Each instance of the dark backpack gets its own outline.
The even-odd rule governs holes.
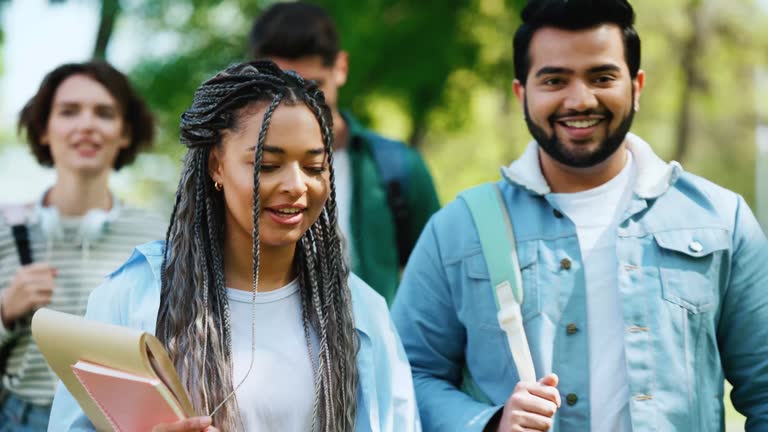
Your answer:
[[[400,266],[405,266],[411,251],[414,245],[409,236],[409,211],[407,198],[408,184],[407,148],[403,143],[389,139],[370,133],[366,133],[366,138],[370,145],[370,150],[377,168],[382,187],[386,192],[388,206],[392,214],[395,227],[396,241]]]

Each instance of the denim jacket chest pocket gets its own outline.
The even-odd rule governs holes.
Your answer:
[[[469,292],[464,292],[469,302],[469,309],[474,317],[474,321],[482,327],[489,329],[500,329],[497,319],[497,311],[493,288],[491,284],[488,268],[482,250],[478,249],[476,253],[467,256],[464,261],[464,270],[469,282],[467,287]],[[523,294],[523,302],[521,306],[524,322],[540,314],[541,309],[538,282],[537,245],[535,241],[519,242],[517,248],[518,258],[521,274]]]
[[[720,281],[720,268],[726,251],[729,247],[730,241],[726,230],[717,228],[700,228],[702,229],[669,231],[655,233],[654,237],[659,249],[658,263],[662,286],[662,293],[664,300],[682,307],[691,314],[698,314],[708,312],[716,308],[718,300],[718,285]]]

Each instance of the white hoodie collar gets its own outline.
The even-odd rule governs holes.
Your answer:
[[[681,166],[677,161],[665,162],[654,153],[649,144],[633,133],[628,133],[626,137],[627,148],[632,154],[637,166],[637,179],[634,189],[635,194],[642,199],[651,199],[662,195],[679,177],[683,171]],[[502,167],[501,172],[503,177],[512,184],[520,186],[538,195],[544,195],[552,192],[541,170],[537,143],[532,141],[521,156],[507,167]]]

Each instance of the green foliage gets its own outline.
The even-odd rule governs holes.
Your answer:
[[[333,15],[341,32],[343,48],[350,53],[350,77],[340,96],[342,106],[351,107],[365,122],[389,136],[409,140],[420,148],[431,167],[443,202],[452,199],[458,191],[475,183],[498,177],[498,168],[518,156],[529,139],[519,103],[512,95],[512,38],[524,0],[466,0],[424,1],[372,0],[361,2],[338,0],[315,0]],[[690,58],[695,62],[697,82],[692,83],[691,143],[684,163],[685,168],[741,193],[754,205],[754,131],[753,72],[756,65],[768,63],[768,20],[755,0],[699,2],[699,8],[689,9],[689,0],[648,0],[634,2],[637,14],[637,26],[643,41],[643,66],[648,76],[634,130],[650,142],[664,159],[675,154],[681,95],[684,84],[681,64],[693,27],[691,10],[696,11],[703,37]],[[156,0],[135,2],[122,15],[137,18],[147,27],[147,55],[131,75],[149,100],[161,121],[161,149],[176,154],[181,151],[177,143],[178,117],[189,104],[197,84],[228,64],[247,59],[246,39],[252,20],[269,2],[238,0],[225,2]],[[178,38],[172,52],[153,53],[153,38]]]
[[[370,107],[378,97],[395,100],[411,121],[409,135],[420,125],[424,126],[430,113],[445,102],[445,89],[449,76],[456,70],[474,68],[478,63],[478,55],[481,51],[481,41],[471,30],[473,23],[481,18],[474,11],[484,0],[453,0],[449,3],[385,1],[351,2],[340,0],[327,0],[317,2],[328,9],[337,22],[342,39],[343,48],[350,52],[350,78],[341,93],[341,104],[351,108],[368,123],[372,118]],[[195,0],[183,3],[166,0],[139,3],[132,12],[156,31],[181,35],[183,40],[175,55],[168,57],[148,58],[131,74],[160,115],[165,130],[170,131],[189,100],[195,87],[205,78],[229,63],[244,60],[246,56],[246,37],[252,20],[264,6],[258,3],[241,1],[218,3]],[[215,16],[228,14],[239,17],[222,27]],[[493,77],[497,64],[484,68],[486,76]],[[466,98],[472,92],[471,88],[457,88]],[[508,57],[497,59],[498,63],[509,63]],[[489,23],[485,27],[490,28],[499,23]],[[460,119],[460,107],[455,112]]]
[[[336,20],[342,39],[342,45],[350,54],[350,78],[341,93],[340,104],[350,107],[367,122],[374,122],[375,115],[370,108],[379,97],[394,100],[410,120],[410,127],[400,137],[421,146],[420,129],[429,128],[429,117],[437,110],[451,109],[451,130],[458,131],[466,125],[467,118],[464,103],[470,99],[475,89],[470,83],[451,79],[452,75],[460,71],[471,70],[485,82],[502,86],[509,85],[512,75],[511,35],[518,21],[516,15],[526,0],[462,0],[413,2],[390,0],[351,2],[343,0],[324,0],[316,2],[326,8]]]
[[[471,0],[409,2],[390,0],[351,2],[345,0],[327,0],[318,2],[327,9],[336,20],[342,39],[342,45],[350,54],[350,77],[341,94],[340,104],[348,106],[368,120],[369,113],[367,107],[373,95],[383,95],[400,101],[403,109],[414,124],[422,124],[430,111],[443,102],[445,85],[451,72],[456,69],[472,67],[477,61],[477,44],[468,33],[460,31],[461,18],[472,5]]]
[[[247,33],[249,22],[244,17],[255,14],[253,6],[230,2],[213,4],[205,1],[180,2],[165,0],[140,2],[130,13],[140,18],[148,31],[172,46],[172,52],[151,52],[131,73],[131,77],[140,91],[144,94],[156,115],[160,126],[159,147],[161,151],[176,154],[182,152],[178,145],[178,127],[180,115],[191,104],[194,91],[201,83],[228,65],[245,59]]]
[[[681,161],[687,170],[706,177],[723,186],[741,193],[754,208],[755,202],[755,134],[756,102],[754,96],[754,74],[756,66],[768,63],[768,17],[754,0],[702,2],[697,16],[702,22],[702,42],[694,58],[700,80],[694,83],[691,148],[686,158]],[[648,140],[662,157],[671,158],[675,151],[675,132],[682,85],[681,77],[684,42],[694,28],[686,11],[687,1],[645,0],[634,4],[638,17],[637,27],[643,42],[643,67],[647,73],[646,86],[641,99],[641,109],[636,118],[635,131]]]

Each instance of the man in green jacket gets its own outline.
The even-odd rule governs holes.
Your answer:
[[[351,261],[351,269],[391,303],[398,285],[400,273],[420,233],[430,216],[439,209],[439,202],[428,169],[418,153],[401,142],[388,139],[363,128],[350,113],[340,111],[337,104],[339,88],[345,84],[348,71],[348,53],[341,50],[335,24],[328,14],[320,7],[302,2],[275,3],[264,11],[254,22],[249,39],[251,54],[254,58],[271,59],[284,69],[294,70],[305,78],[317,81],[333,113],[335,143],[334,148],[334,163],[340,227],[347,241],[346,249]]]

